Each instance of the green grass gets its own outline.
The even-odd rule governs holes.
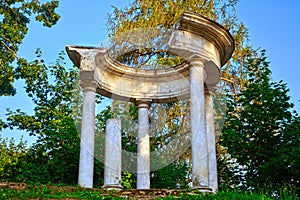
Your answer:
[[[56,187],[54,188],[50,186],[30,186],[26,189],[21,190],[16,188],[4,189],[0,189],[0,199],[47,199],[109,199],[125,199],[117,196],[117,194],[109,193],[111,194],[106,194],[100,190],[92,190],[84,189],[73,187]],[[221,191],[214,195],[210,194],[184,195],[176,197],[172,197],[158,198],[155,199],[166,199],[201,200],[263,200],[271,200],[276,199],[269,196],[261,194],[247,192],[229,191]],[[279,199],[298,200],[300,199],[295,196],[290,196],[286,195]]]
[[[76,191],[67,191],[69,192],[63,191],[52,191],[46,188],[38,189],[34,188],[36,189],[17,190],[13,189],[1,189],[0,192],[0,199],[30,199],[76,199],[115,199],[112,197],[103,197],[101,192],[85,190],[81,190],[79,189]]]
[[[235,191],[231,191],[233,192],[218,192],[218,193],[214,195],[210,194],[204,194],[195,196],[193,195],[185,196],[181,196],[180,199],[185,200],[275,200],[275,198],[270,197],[266,195],[253,193],[243,193]],[[176,199],[175,197],[171,197],[169,198],[163,198],[166,199]]]

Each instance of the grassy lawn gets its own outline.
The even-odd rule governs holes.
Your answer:
[[[142,199],[143,197],[147,197],[147,199],[178,199],[213,200],[223,199],[238,200],[268,200],[275,199],[264,195],[253,193],[243,193],[235,191],[224,192],[224,191],[219,192],[216,194],[191,194],[184,191],[181,192],[175,196],[171,194],[167,197],[160,196],[156,196],[150,193],[144,195],[135,196],[135,190],[128,190],[126,195],[116,192],[109,192],[98,189],[88,190],[90,189],[83,189],[78,187],[64,186],[38,185],[21,185],[23,184],[15,185],[11,184],[8,186],[0,188],[0,199],[70,199],[134,199]],[[291,197],[287,199],[300,199]],[[132,192],[128,196],[128,192]]]
[[[142,195],[136,190],[127,190],[120,192],[106,191],[99,189],[85,189],[77,187],[71,186],[36,185],[16,184],[9,184],[4,187],[3,184],[0,190],[0,199],[57,199],[66,199],[70,200],[75,199],[181,199],[188,200],[192,199],[199,200],[222,200],[226,199],[231,200],[269,200],[276,199],[265,195],[255,193],[232,191],[221,191],[216,194],[191,193],[190,191],[182,190],[161,190],[164,191],[164,195],[160,195],[155,195],[155,192],[160,192],[160,190],[149,191]],[[295,200],[299,199],[298,197],[285,195],[281,199]],[[170,194],[167,197],[166,194]]]

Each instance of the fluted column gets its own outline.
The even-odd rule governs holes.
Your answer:
[[[206,76],[204,68],[204,63],[202,59],[198,58],[193,58],[190,62],[190,100],[191,122],[191,137],[192,159],[192,175],[193,189],[197,189],[205,191],[209,189],[209,179],[208,162],[207,139],[206,117],[205,110],[204,85]]]
[[[150,107],[150,103],[148,102],[141,101],[137,101],[136,104],[138,108],[138,140],[137,161],[137,189],[150,189],[150,146],[149,127],[149,117],[148,112]]]
[[[88,82],[86,81],[82,84],[84,95],[83,99],[82,118],[81,133],[80,150],[79,173],[78,184],[83,187],[88,188],[93,188],[93,179],[94,157],[94,148],[95,126],[95,106],[96,84],[93,80]]]
[[[108,119],[106,122],[106,127],[105,148],[105,161],[104,180],[104,184],[103,188],[110,190],[119,190],[123,188],[121,185],[121,161],[122,155],[121,157],[122,152],[121,137],[121,120],[119,119]]]
[[[206,116],[207,136],[208,148],[208,152],[209,172],[209,185],[212,189],[214,193],[217,192],[218,188],[217,167],[216,153],[216,149],[215,144],[216,146],[215,133],[214,119],[213,98],[213,91],[207,89],[205,92],[205,98]]]

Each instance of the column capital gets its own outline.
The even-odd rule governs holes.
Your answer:
[[[148,100],[142,99],[135,99],[135,105],[139,108],[148,108],[149,109],[151,105],[152,102]]]
[[[80,69],[83,70],[89,70],[93,71],[96,65],[95,62],[95,54],[91,54],[90,52],[85,52],[81,54],[80,65]]]
[[[199,66],[204,67],[205,64],[203,64],[207,61],[205,59],[197,55],[195,55],[188,60],[191,65],[194,66]]]
[[[80,70],[79,74],[79,78],[80,82],[79,83],[81,87],[82,87],[84,91],[91,91],[96,92],[97,84],[96,80],[95,79],[95,75],[93,70]]]
[[[86,93],[88,91],[96,92],[97,86],[97,84],[95,80],[80,80],[80,85]]]

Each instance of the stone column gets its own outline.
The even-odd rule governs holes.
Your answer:
[[[137,161],[137,189],[150,189],[150,146],[149,127],[149,117],[148,113],[150,106],[150,102],[138,101],[137,100],[136,104],[138,108],[138,140]]]
[[[78,184],[82,187],[89,188],[93,188],[93,180],[94,158],[94,148],[95,126],[95,106],[96,84],[93,80],[87,83],[85,81],[82,85],[84,93],[83,101],[82,116],[81,134],[80,149],[79,173]]]
[[[204,64],[202,59],[198,58],[193,58],[190,63],[190,101],[191,123],[191,137],[192,159],[192,175],[193,189],[197,189],[205,191],[209,190],[209,179],[208,162],[207,139],[206,119],[205,108],[204,89],[204,85],[206,77],[206,73],[204,69]]]
[[[217,169],[216,150],[215,132],[214,119],[213,98],[213,91],[211,91],[207,89],[205,92],[205,97],[206,117],[207,135],[208,149],[208,153],[209,173],[209,185],[212,189],[214,193],[216,193],[218,189]]]
[[[123,188],[121,185],[121,156],[122,152],[121,137],[121,120],[119,119],[108,119],[106,123],[106,127],[105,148],[105,160],[104,181],[104,185],[103,187],[109,190],[119,190]]]

